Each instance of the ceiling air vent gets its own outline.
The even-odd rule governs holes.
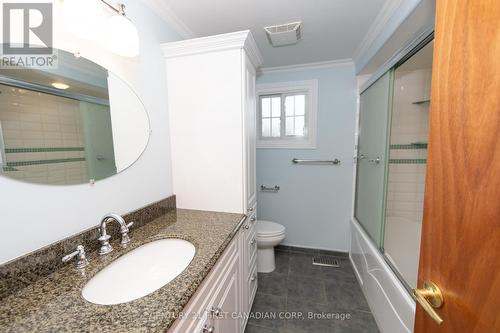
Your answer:
[[[264,29],[271,44],[271,45],[276,47],[281,46],[289,45],[297,43],[301,38],[301,22],[294,22],[285,24],[266,27]]]

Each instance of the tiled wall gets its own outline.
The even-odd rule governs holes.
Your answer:
[[[29,182],[49,184],[74,184],[88,181],[87,165],[85,161],[84,142],[82,130],[79,101],[51,95],[8,86],[0,85],[0,119],[3,131],[7,168],[4,164],[4,174],[10,177]]]

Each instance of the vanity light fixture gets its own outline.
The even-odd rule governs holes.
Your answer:
[[[116,14],[109,19],[107,23],[107,29],[106,44],[113,53],[123,56],[130,57],[134,57],[139,55],[139,37],[137,29],[133,23],[127,17],[125,11],[125,5],[121,3],[118,3],[116,8],[104,0],[99,0],[103,3],[110,9],[116,13]]]
[[[137,29],[126,15],[125,10],[125,5],[121,3],[114,5],[104,0],[65,0],[65,20],[69,30],[79,37],[87,39],[97,40],[103,37],[107,47],[114,53],[121,56],[134,57],[139,55],[139,37]],[[114,15],[106,19],[102,6],[98,3],[102,4],[107,8],[114,12]],[[88,18],[92,18],[92,24],[88,23]],[[101,32],[105,30],[104,36]]]
[[[55,88],[62,90],[65,90],[69,88],[70,86],[64,83],[58,82],[53,82],[51,85]]]

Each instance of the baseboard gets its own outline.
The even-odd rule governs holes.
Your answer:
[[[348,258],[349,254],[348,252],[334,250],[317,248],[299,246],[289,245],[285,243],[286,244],[281,244],[276,247],[276,250],[288,252],[301,253],[314,254],[331,255],[329,256],[343,257]]]

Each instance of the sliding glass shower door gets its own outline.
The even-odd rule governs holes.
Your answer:
[[[392,104],[393,71],[389,71],[363,92],[360,97],[360,112],[358,146],[355,209],[354,216],[378,246],[382,248],[383,236],[383,223],[385,199],[385,183],[387,164],[389,118]]]
[[[395,66],[360,94],[360,109],[355,204],[354,216],[380,250],[388,264],[410,292],[417,284],[422,222],[428,135],[433,52],[432,34],[414,49],[397,62]]]

